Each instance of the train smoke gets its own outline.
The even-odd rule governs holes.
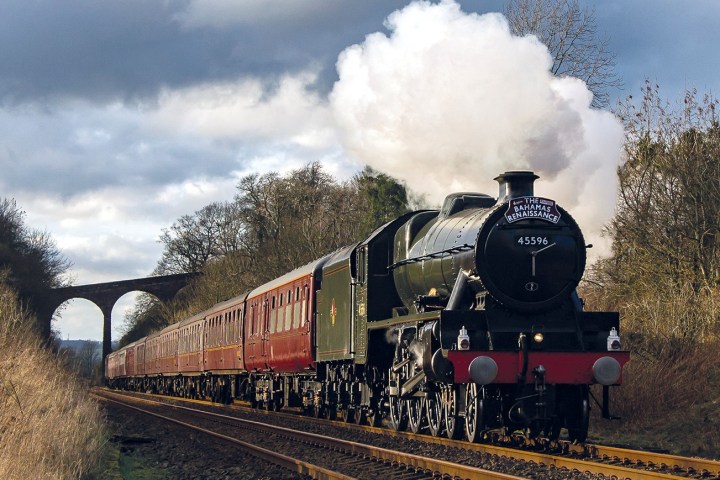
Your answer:
[[[391,14],[385,22],[390,34],[377,33],[367,36],[363,43],[343,50],[337,62],[339,78],[329,98],[347,153],[359,161],[406,182],[414,191],[425,194],[430,203],[439,205],[446,194],[455,191],[479,191],[497,196],[497,184],[491,179],[507,170],[533,169],[542,178],[536,185],[536,194],[552,197],[573,213],[590,241],[598,244],[601,228],[613,215],[616,191],[616,168],[620,160],[623,133],[621,123],[610,113],[589,108],[593,96],[580,79],[554,77],[549,71],[552,61],[548,49],[533,36],[517,37],[511,35],[506,19],[500,14],[466,14],[451,0],[436,5],[419,1]]]

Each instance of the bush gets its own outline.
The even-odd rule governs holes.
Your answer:
[[[104,422],[96,402],[89,399],[87,390],[74,375],[63,369],[61,360],[43,346],[38,334],[31,329],[26,313],[19,305],[15,294],[0,280],[0,438],[0,479],[73,479],[86,478],[93,475],[105,441]]]

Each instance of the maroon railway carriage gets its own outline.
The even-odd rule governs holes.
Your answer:
[[[318,261],[299,268],[250,292],[247,299],[246,306],[248,313],[244,327],[245,349],[245,367],[249,372],[303,373],[314,367],[314,334],[313,323],[315,280],[323,261]]]
[[[105,366],[106,378],[110,381],[111,385],[117,383],[122,378],[126,376],[126,364],[125,366],[126,349],[121,349],[108,355],[105,360]]]
[[[208,397],[215,401],[227,403],[242,389],[247,390],[243,350],[242,330],[245,314],[245,300],[248,294],[243,294],[216,305],[203,313],[203,321],[202,352],[204,356],[203,367],[203,375],[199,379],[200,383],[196,387],[191,389],[186,396],[197,396]]]
[[[246,312],[243,330],[244,360],[248,374],[238,397],[249,400],[253,406],[262,406],[268,409],[277,409],[283,406],[302,406],[306,382],[312,382],[315,374],[316,324],[316,291],[320,288],[323,265],[329,257],[324,257],[290,272],[249,292],[245,305]]]
[[[200,375],[204,370],[205,357],[203,351],[203,347],[205,331],[205,321],[204,312],[187,319],[179,323],[178,327],[180,334],[180,338],[178,346],[178,372],[188,375]]]
[[[159,358],[160,372],[164,374],[172,374],[178,372],[177,347],[179,342],[178,331],[178,323],[169,326],[162,330],[160,336],[160,354]]]
[[[204,332],[204,370],[208,372],[232,374],[245,369],[242,352],[242,341],[241,328],[244,315],[244,301],[247,293],[219,304],[206,311],[204,315],[205,328]]]
[[[160,338],[161,332],[156,332],[146,337],[145,342],[145,374],[149,376],[155,376],[161,373],[160,362]]]
[[[134,375],[141,376],[145,375],[145,337],[131,344],[135,352],[134,359],[135,357],[135,370]]]

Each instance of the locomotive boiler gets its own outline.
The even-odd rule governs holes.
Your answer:
[[[622,370],[630,355],[621,349],[619,317],[616,312],[586,312],[576,290],[585,268],[587,246],[577,222],[553,200],[536,196],[532,185],[538,177],[531,172],[515,171],[498,175],[499,197],[476,193],[449,194],[440,210],[410,212],[378,228],[368,238],[339,250],[111,354],[106,360],[107,381],[113,386],[224,401],[247,400],[254,406],[270,409],[297,407],[307,414],[376,425],[385,421],[393,428],[479,441],[492,431],[522,432],[557,438],[565,428],[570,439],[583,442],[587,436],[592,384],[601,385],[603,416],[609,416],[609,387],[620,383]]]

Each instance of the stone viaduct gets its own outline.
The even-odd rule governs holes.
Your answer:
[[[45,335],[49,335],[52,318],[57,308],[67,301],[76,298],[83,298],[96,304],[102,312],[104,320],[103,327],[103,360],[111,351],[111,312],[118,299],[127,293],[137,291],[148,293],[153,295],[163,302],[169,301],[199,273],[187,273],[101,283],[57,288],[49,290],[44,303],[39,307],[38,316],[42,323]]]

